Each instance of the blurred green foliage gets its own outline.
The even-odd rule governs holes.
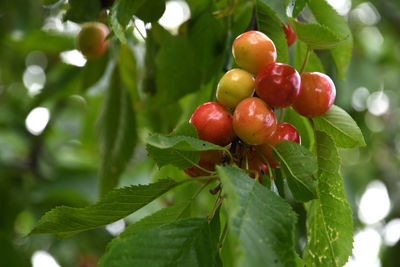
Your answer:
[[[127,27],[125,45],[121,49],[113,38],[107,55],[82,67],[69,64],[59,53],[75,49],[74,38],[79,28],[67,18],[76,22],[102,19],[99,12],[107,1],[69,1],[70,7],[63,1],[0,0],[0,245],[0,266],[30,266],[32,253],[39,250],[45,250],[52,254],[61,266],[94,266],[113,236],[103,228],[82,233],[61,242],[53,236],[38,236],[23,238],[46,211],[61,205],[81,207],[94,203],[99,198],[99,176],[109,176],[108,161],[118,162],[122,175],[119,181],[114,181],[112,185],[144,184],[168,175],[176,180],[184,179],[184,173],[173,166],[165,166],[159,170],[152,159],[148,159],[143,143],[149,132],[168,133],[179,123],[187,121],[193,109],[201,103],[214,99],[216,85],[223,72],[233,65],[230,53],[232,38],[246,30],[252,19],[252,1],[240,1],[230,17],[218,18],[210,12],[224,9],[230,1],[187,0],[192,18],[170,33],[156,22],[164,10],[163,1],[154,1],[154,13],[148,13],[146,8],[128,5],[136,1],[119,1],[113,6],[133,9],[142,20],[155,22],[146,31],[146,44],[134,32],[133,24]],[[336,104],[346,110],[357,122],[365,136],[367,147],[341,150],[346,193],[352,208],[356,232],[367,226],[357,217],[359,201],[369,182],[378,179],[386,185],[391,202],[390,214],[374,228],[381,232],[386,222],[400,217],[400,130],[399,88],[400,77],[400,2],[393,0],[378,0],[368,1],[352,0],[350,10],[345,17],[352,31],[354,40],[353,56],[345,80],[334,79],[337,89]],[[112,122],[117,132],[119,122],[99,116],[99,110],[108,110],[103,102],[106,97],[121,108],[119,112],[127,114],[132,127],[118,140],[99,137],[97,129],[104,123]],[[187,184],[125,219],[129,224],[168,204],[187,201],[199,187],[195,184]],[[46,107],[50,113],[50,119],[42,134],[34,135],[27,130],[25,122],[29,113],[36,107]],[[325,51],[316,51],[323,64],[323,68],[333,78],[344,75],[334,67],[333,54]],[[392,247],[382,245],[382,266],[396,266],[399,249],[398,243]],[[192,206],[192,213],[204,215],[215,198],[202,194]],[[46,76],[41,91],[34,95],[32,82],[25,76],[39,77],[40,70],[29,68],[38,65]],[[383,91],[388,96],[389,108],[382,114],[376,113],[380,106],[374,102],[374,93]],[[304,237],[304,209],[293,203],[300,216],[297,241]],[[120,85],[118,93],[106,84],[109,79],[117,80]],[[296,50],[305,51],[301,42],[289,49],[289,57]],[[84,4],[89,12],[79,13],[72,11]],[[131,18],[116,17],[114,24],[124,23]],[[361,86],[368,89],[367,95],[356,94]],[[106,162],[102,162],[101,153],[110,153]],[[104,143],[104,148],[98,148],[98,139]],[[270,25],[259,25],[267,31]],[[294,58],[294,64],[299,64],[300,59]]]

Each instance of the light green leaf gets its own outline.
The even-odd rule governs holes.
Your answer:
[[[294,59],[294,67],[299,71],[300,71],[304,61],[307,51],[307,45],[303,42],[299,40],[296,43],[296,51]],[[314,51],[311,51],[308,59],[307,64],[304,70],[304,72],[318,72],[325,73],[323,66],[319,58]]]
[[[119,189],[115,189],[104,196],[100,201],[93,205],[83,208],[75,208],[62,206],[54,209],[48,212],[40,219],[35,228],[31,231],[30,236],[40,234],[54,234],[60,238],[66,238],[80,232],[101,227],[125,217],[139,209],[173,188],[183,183],[183,182],[178,183],[170,179],[162,180],[152,184],[132,186]]]
[[[302,12],[306,5],[308,1],[309,0],[291,0],[291,2],[293,6],[292,17],[294,18],[298,17],[301,12]]]
[[[279,0],[258,0],[261,1],[265,4],[269,6],[268,7],[276,13],[276,15],[282,23],[286,24],[288,23],[288,19],[286,13],[285,1]]]
[[[347,148],[351,148],[359,146],[366,146],[364,138],[360,129],[350,115],[345,111],[339,107],[334,104],[328,111],[327,113],[322,116],[317,117],[313,118],[314,123],[317,130],[323,131],[332,137],[335,143],[338,147]]]
[[[289,63],[289,59],[287,43],[285,35],[281,25],[281,21],[277,15],[277,14],[265,1],[261,0],[256,0],[256,17],[259,30],[263,32],[270,38],[271,38],[275,45],[277,50],[277,62]],[[283,6],[283,1],[280,1],[282,4]]]
[[[100,194],[103,195],[119,184],[119,176],[124,170],[133,153],[137,141],[136,124],[136,119],[133,110],[130,96],[122,82],[120,76],[120,70],[117,66],[114,71],[103,101],[103,105],[99,114],[97,122],[97,129],[100,157],[101,162],[99,171],[100,181]]]
[[[324,0],[309,0],[308,6],[309,6],[314,16],[319,23],[329,28],[333,32],[339,36],[344,41],[330,51],[337,67],[337,71],[339,78],[343,80],[350,63],[352,52],[353,44],[353,40],[351,32],[344,18],[338,14],[334,8]]]
[[[342,38],[327,27],[323,25],[317,24],[300,22],[290,18],[290,23],[293,29],[296,34],[298,39],[306,43],[309,48],[314,49],[330,49],[334,47],[343,42],[343,38]]]
[[[118,19],[118,13],[119,5],[120,1],[117,0],[113,5],[110,10],[109,19],[109,24],[110,24],[113,31],[113,32],[118,39],[121,43],[125,44],[127,41],[124,31],[124,28],[120,23]]]
[[[104,255],[98,267],[107,266],[120,266],[118,267],[142,266],[146,267],[153,266],[215,266],[215,258],[217,250],[217,243],[209,224],[207,218],[190,218],[152,228],[146,231],[124,238],[114,246],[112,251]]]
[[[271,191],[267,189],[251,178],[238,168],[230,166],[223,167],[217,166],[218,173],[220,176],[225,194],[224,204],[228,209],[231,231],[238,237],[241,242],[241,247],[244,251],[244,260],[237,265],[242,266],[303,266],[301,260],[296,253],[294,249],[294,226],[297,220],[296,215],[288,203]],[[231,212],[233,207],[235,212]]]
[[[171,164],[183,169],[193,166],[193,163],[197,163],[200,158],[200,151],[215,150],[226,150],[226,149],[217,145],[198,139],[196,130],[192,124],[186,123],[177,128],[170,136],[164,136],[156,134],[149,136],[146,141],[147,143],[146,147],[151,157],[155,159],[159,167],[169,164]]]
[[[307,266],[325,267],[328,266],[343,266],[347,261],[352,252],[353,230],[352,211],[346,199],[343,180],[340,174],[340,159],[334,141],[326,134],[317,130],[316,136],[319,171],[318,180],[318,194],[319,198],[310,202],[307,207],[307,244],[304,253],[304,260]]]
[[[280,141],[275,147],[274,153],[280,158],[280,165],[286,176],[289,187],[296,201],[306,202],[310,200],[316,198],[316,182],[312,176],[318,170],[317,161],[313,154],[305,148],[295,142],[285,141]]]

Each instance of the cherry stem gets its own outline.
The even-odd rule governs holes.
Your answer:
[[[208,220],[210,221],[212,220],[214,216],[216,211],[221,204],[225,196],[223,194],[221,197],[221,191],[214,206],[212,211],[211,212],[210,216],[208,216]]]
[[[217,248],[219,253],[221,251],[227,235],[229,231],[229,229],[228,220],[226,220],[220,240],[218,244],[218,247]]]
[[[213,195],[217,194],[221,189],[221,184],[218,184],[217,187],[213,188],[215,189],[210,189],[209,192]]]
[[[268,173],[270,180],[272,177],[272,170],[270,165],[268,161],[259,149],[256,146],[256,150],[257,152],[261,157],[265,164],[266,162],[268,169]]]
[[[200,169],[200,170],[210,174],[216,174],[216,172],[215,171],[211,171],[204,168],[199,165],[188,158],[181,153],[177,151],[178,155],[179,153],[180,155],[181,156],[186,160],[192,164],[194,166]]]
[[[137,26],[135,20],[133,20],[133,22],[134,26],[140,35],[143,39],[143,40],[147,40],[146,39],[140,30]]]
[[[308,61],[310,53],[311,53],[312,49],[308,48],[306,53],[305,58],[303,62],[303,64],[300,70],[300,74],[302,74],[303,73]]]

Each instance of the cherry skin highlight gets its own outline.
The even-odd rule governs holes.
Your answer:
[[[218,102],[222,105],[228,108],[233,108],[241,101],[246,98],[251,96],[254,92],[254,79],[251,73],[241,69],[232,69],[225,74],[218,83],[216,95]]]
[[[268,139],[267,144],[263,144],[259,146],[257,146],[257,148],[264,156],[268,161],[269,165],[273,168],[277,168],[279,167],[279,163],[274,159],[273,154],[273,150],[268,144],[275,146],[277,144],[281,141],[285,140],[295,142],[299,144],[300,144],[300,136],[296,128],[292,125],[288,123],[284,122],[280,123],[278,123],[276,130],[272,136]]]
[[[106,38],[109,33],[107,26],[101,23],[97,22],[89,22],[83,24],[81,30],[78,35],[76,39],[76,45],[78,50],[80,50],[83,55],[88,59],[94,59],[99,57],[104,54],[108,46],[108,42]]]
[[[286,26],[282,24],[282,27],[284,31],[288,47],[289,47],[296,41],[297,37],[289,23],[287,26],[286,24]]]
[[[293,107],[295,111],[304,116],[310,118],[323,115],[327,112],[332,105],[335,99],[336,95],[336,89],[334,84],[330,77],[322,73],[316,72],[309,72],[301,74],[301,89],[300,94],[296,101],[294,102]]]
[[[234,112],[233,119],[233,127],[236,134],[241,140],[250,145],[259,145],[265,143],[270,137],[276,129],[276,118],[274,113],[266,103],[262,99],[255,97],[251,97],[245,99],[238,104]]]
[[[234,41],[232,47],[232,53],[236,63],[242,68],[252,73],[257,74],[262,68],[271,63],[276,61],[277,55],[276,49],[274,43],[268,36],[261,32],[257,31],[248,31],[238,36]]]
[[[301,81],[300,76],[296,70],[292,67],[286,64],[280,63],[271,63],[261,70],[258,74],[255,81],[255,87],[257,95],[266,102],[270,106],[278,108],[282,108],[287,107],[293,104],[298,97],[300,93],[300,85]]]
[[[191,117],[189,122],[194,125],[199,135],[199,139],[213,143],[222,146],[226,146],[235,138],[235,134],[233,130],[232,123],[232,114],[225,108],[216,102],[208,102],[199,106],[193,113]]]

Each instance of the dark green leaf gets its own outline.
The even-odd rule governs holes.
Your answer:
[[[134,109],[138,102],[139,102],[139,98],[137,84],[137,68],[135,54],[133,53],[133,49],[130,45],[126,44],[121,44],[120,51],[119,59],[119,63],[121,79],[124,85],[128,91],[132,100],[132,105]]]
[[[136,121],[132,106],[131,100],[129,94],[121,81],[119,68],[117,66],[114,71],[104,99],[102,108],[99,115],[97,123],[97,129],[100,157],[101,161],[99,174],[100,178],[100,194],[103,195],[117,185],[119,180],[119,176],[124,170],[126,165],[133,153],[137,138],[136,127]]]
[[[176,186],[181,184],[170,179],[166,179],[152,184],[133,186],[119,189],[115,189],[104,196],[100,201],[93,205],[84,208],[58,207],[46,213],[40,220],[36,226],[29,235],[51,233],[56,235],[60,238],[66,238],[80,232],[101,227],[125,217],[144,206]]]
[[[280,141],[275,147],[274,153],[280,158],[280,165],[286,175],[289,187],[295,199],[295,200],[305,202],[317,197],[316,196],[316,182],[312,176],[317,170],[317,161],[313,154],[305,148],[294,142],[286,141]]]
[[[299,40],[296,43],[296,51],[294,59],[294,67],[299,71],[300,71],[304,61],[307,51],[307,45],[303,42]],[[316,54],[315,52],[311,51],[308,60],[306,67],[305,66],[304,72],[318,72],[325,73],[323,66],[320,60]]]
[[[98,0],[87,0],[83,1],[79,0],[70,0],[68,1],[69,5],[69,8],[66,13],[64,17],[64,20],[70,20],[79,23],[91,21],[95,21],[97,19],[99,11],[100,11],[100,1]]]
[[[293,10],[292,15],[293,19],[294,18],[298,17],[301,12],[302,12],[306,5],[308,1],[309,0],[293,0],[290,2],[294,2]]]
[[[163,14],[165,10],[165,0],[153,0],[149,1],[145,1],[142,6],[141,6],[134,12],[134,16],[135,15],[145,22],[156,22]]]
[[[199,139],[197,137],[197,133],[193,125],[185,123],[169,136],[164,136],[156,134],[152,135],[147,138],[147,143],[146,147],[151,157],[153,157],[159,167],[169,164],[174,165],[182,169],[193,166],[193,163],[198,163],[200,156],[200,151],[215,150],[224,150],[225,148],[219,146]]]
[[[99,266],[118,266],[122,267],[127,266],[190,266],[215,266],[215,259],[210,255],[214,255],[217,249],[217,245],[209,224],[207,218],[189,218],[191,219],[182,220],[150,229],[132,236],[120,240],[102,259]]]
[[[326,26],[318,24],[300,22],[290,18],[290,23],[293,29],[296,34],[298,39],[306,43],[309,48],[314,49],[330,49],[336,46],[345,40],[332,31]]]
[[[310,202],[307,207],[307,244],[304,253],[304,259],[307,266],[343,266],[347,261],[352,252],[353,232],[353,228],[352,211],[346,199],[343,180],[340,174],[340,159],[334,141],[326,134],[317,130],[316,136],[319,171],[318,180],[318,194],[319,198]]]
[[[339,36],[343,40],[338,46],[334,47],[331,51],[332,56],[336,64],[338,74],[339,78],[343,80],[345,76],[347,70],[350,63],[352,52],[353,44],[353,40],[351,32],[344,18],[338,14],[334,8],[324,0],[309,0],[308,6],[309,6],[314,16],[319,23],[329,28],[333,32]]]
[[[285,35],[281,25],[281,22],[275,11],[270,8],[263,0],[257,0],[256,5],[256,14],[257,22],[259,30],[265,33],[268,37],[272,39],[276,47],[278,56],[277,61],[279,62],[288,63],[289,59],[287,43]],[[279,1],[279,2],[283,3],[283,1]]]
[[[85,91],[98,82],[102,77],[106,69],[108,60],[108,57],[104,56],[101,57],[97,59],[88,60],[83,68],[82,72],[82,76],[81,91]]]
[[[332,137],[338,147],[347,148],[351,148],[359,146],[366,146],[364,138],[360,129],[350,115],[345,111],[339,107],[334,104],[328,111],[327,113],[322,116],[317,117],[313,118],[314,123],[317,130],[323,131]]]
[[[241,266],[303,266],[301,260],[296,253],[294,249],[294,226],[297,220],[296,215],[291,208],[288,203],[271,191],[267,189],[256,181],[247,176],[244,172],[237,168],[229,166],[225,167],[217,166],[218,173],[221,179],[225,196],[224,204],[228,209],[229,216],[231,221],[231,231],[240,239],[242,249],[244,249],[244,260],[237,264]]]

